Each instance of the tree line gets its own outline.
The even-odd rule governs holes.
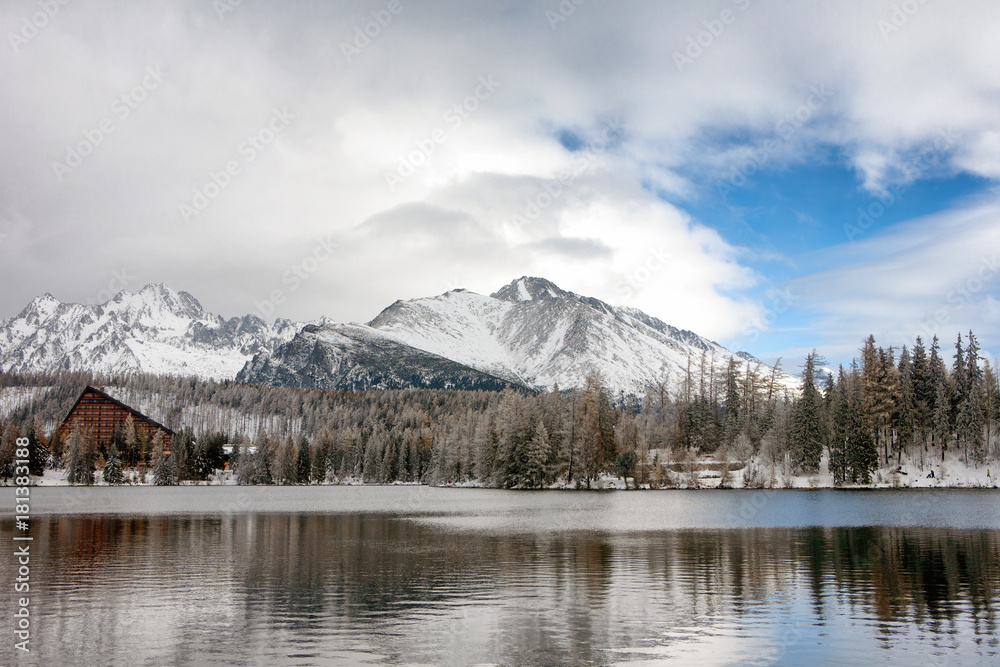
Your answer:
[[[982,360],[977,338],[971,333],[958,337],[950,365],[946,363],[936,336],[928,350],[919,337],[911,348],[877,347],[874,337],[867,338],[857,360],[832,372],[815,351],[804,360],[800,390],[790,392],[779,380],[779,368],[731,363],[720,373],[710,357],[692,358],[678,387],[658,383],[641,396],[611,396],[599,374],[588,374],[580,389],[535,393],[510,389],[500,392],[419,389],[349,392],[276,388],[190,378],[145,375],[111,376],[78,372],[26,375],[0,374],[7,410],[0,426],[0,479],[9,479],[16,437],[31,438],[33,475],[46,466],[64,469],[70,483],[92,484],[99,469],[106,483],[125,483],[142,473],[159,485],[206,479],[226,465],[242,484],[373,483],[472,483],[505,488],[537,488],[559,483],[588,488],[610,474],[636,486],[698,486],[697,462],[712,458],[722,486],[731,484],[731,470],[743,468],[742,485],[752,487],[773,486],[795,474],[811,475],[828,469],[837,484],[869,484],[879,469],[910,464],[922,469],[953,455],[974,466],[997,460],[1000,401],[996,370]],[[96,446],[81,431],[50,441],[50,436],[87,383],[104,387],[115,397],[178,431],[170,442],[150,437],[127,420],[108,444]]]

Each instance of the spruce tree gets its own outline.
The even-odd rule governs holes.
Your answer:
[[[92,447],[89,442],[89,434],[81,432],[78,428],[74,428],[71,432],[67,443],[66,456],[67,481],[71,484],[93,485],[94,477],[96,470],[95,459]]]
[[[628,480],[631,476],[636,482],[638,488],[637,480],[635,480],[635,473],[638,457],[636,450],[632,449],[627,449],[620,452],[617,458],[616,465],[618,476],[623,479],[627,490],[628,488]]]
[[[958,432],[958,417],[961,407],[965,402],[968,396],[969,390],[967,367],[964,350],[962,344],[962,335],[958,334],[951,377],[951,400],[949,416],[949,422],[952,432]]]
[[[216,470],[222,469],[224,465],[224,446],[227,440],[226,435],[220,432],[216,432],[210,435],[204,435],[198,439],[202,458],[205,463],[205,474],[206,476]]]
[[[935,378],[936,384],[935,407],[933,417],[933,426],[932,435],[940,450],[942,463],[944,462],[951,430],[950,425],[950,390],[947,379],[943,374]]]
[[[40,437],[35,429],[30,429],[27,436],[29,439],[29,452],[30,456],[29,469],[30,474],[36,476],[42,476],[49,461],[50,452]]]
[[[859,484],[869,484],[872,476],[878,465],[878,449],[871,427],[871,420],[866,411],[863,375],[857,364],[853,363],[848,392],[848,415],[847,456],[851,482]]]
[[[124,477],[122,470],[117,448],[113,443],[109,450],[105,465],[103,471],[103,479],[106,484],[113,485],[119,485],[123,483]]]
[[[830,408],[832,417],[829,438],[829,466],[835,485],[841,485],[849,480],[849,473],[851,466],[848,456],[849,444],[852,436],[851,425],[852,421],[851,408],[848,395],[848,380],[842,365],[838,369],[838,379],[831,392]]]
[[[807,356],[802,375],[802,394],[795,406],[792,417],[791,440],[796,468],[807,473],[816,473],[819,468],[824,440],[822,405],[822,399],[816,386],[816,375],[817,365],[824,363],[815,350]]]
[[[139,441],[132,414],[129,414],[126,418],[124,426],[123,438],[124,442],[124,463],[126,467],[135,468],[140,462]]]
[[[735,358],[730,358],[725,377],[725,391],[722,408],[722,446],[727,448],[732,446],[738,435],[742,432],[744,425],[743,403],[741,394],[737,363]]]
[[[933,388],[933,399],[931,407],[931,434],[932,444],[939,448],[942,462],[944,461],[950,435],[951,391],[944,362],[939,355],[939,341],[936,335],[932,339],[930,351],[929,364],[930,375]]]
[[[935,388],[930,366],[922,338],[917,335],[912,356],[912,382],[914,398],[914,417],[916,437],[923,445],[925,450],[932,424],[933,409],[935,397]]]
[[[916,430],[916,396],[913,378],[913,368],[908,350],[905,345],[900,356],[898,371],[898,393],[893,416],[893,428],[896,433],[895,446],[897,458],[896,464],[900,464],[903,451],[912,444]]]
[[[175,461],[172,455],[167,455],[165,449],[162,439],[159,433],[154,439],[152,456],[151,460],[153,479],[153,484],[160,486],[167,486],[176,484],[177,479]]]
[[[253,454],[249,445],[241,445],[237,444],[233,454],[235,459],[236,475],[238,484],[243,485],[250,485],[255,483],[256,476],[255,459]]]
[[[978,340],[970,330],[964,357],[964,385],[960,393],[956,392],[959,397],[956,421],[956,436],[962,444],[966,453],[966,464],[970,455],[976,465],[982,464],[986,457],[985,444],[983,439],[985,410],[983,395],[983,373],[980,365]]]
[[[523,480],[523,485],[530,488],[541,488],[546,480],[546,463],[549,457],[549,439],[547,430],[542,420],[537,419],[533,435],[527,449],[524,465]]]
[[[305,436],[300,436],[297,453],[296,474],[296,481],[300,484],[309,484],[312,472],[312,453],[310,445]],[[390,481],[394,480],[396,475],[392,475]]]
[[[2,429],[2,437],[0,437],[0,478],[5,484],[11,478],[15,476],[15,468],[17,441],[19,434],[18,430],[13,423],[9,423],[6,427]]]
[[[983,383],[985,442],[986,454],[988,458],[996,456],[995,446],[993,444],[996,439],[996,424],[998,417],[998,408],[1000,408],[1000,385],[996,371],[988,363],[984,368]]]
[[[268,438],[263,432],[259,432],[255,444],[255,449],[253,453],[253,478],[251,483],[255,485],[264,485],[273,484],[273,479],[271,469],[270,443]]]

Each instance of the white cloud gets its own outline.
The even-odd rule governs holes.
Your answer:
[[[999,345],[995,291],[1000,282],[1000,197],[993,195],[989,200],[898,226],[881,235],[819,253],[816,262],[832,267],[793,281],[789,287],[802,298],[804,307],[816,315],[817,338],[824,338],[824,349],[831,357],[845,359],[855,355],[860,340],[870,332],[884,345],[911,345],[918,334],[927,343],[936,333],[947,344],[958,333],[973,329],[987,348]]]
[[[18,230],[0,228],[0,276],[8,287],[0,297],[0,312],[11,314],[46,289],[64,299],[83,299],[104,285],[111,270],[126,266],[137,282],[164,281],[193,293],[209,308],[231,315],[251,310],[322,237],[341,238],[343,254],[317,268],[277,314],[299,318],[365,319],[396,298],[437,293],[456,283],[487,292],[522,274],[541,274],[572,290],[638,306],[657,316],[716,338],[732,335],[763,308],[734,295],[762,279],[740,263],[750,255],[642,188],[694,201],[705,186],[764,150],[775,168],[810,161],[821,147],[834,147],[859,173],[859,184],[874,192],[917,177],[911,166],[946,131],[958,138],[935,153],[934,173],[962,172],[997,179],[999,6],[981,3],[928,3],[885,38],[878,22],[892,15],[892,1],[852,6],[780,3],[586,3],[553,32],[541,4],[524,2],[412,4],[348,63],[341,46],[381,3],[280,5],[244,3],[222,22],[204,2],[165,1],[111,9],[70,4],[24,47],[0,58],[5,100],[0,109],[0,151],[10,157],[0,171],[0,196],[21,214]],[[825,326],[864,326],[858,314],[919,310],[921,299],[886,277],[895,260],[912,280],[920,280],[919,261],[969,249],[948,243],[948,227],[924,226],[927,248],[806,279],[805,287],[836,278],[857,303],[830,290]],[[109,113],[110,105],[154,64],[162,64],[168,78],[61,183],[50,165]],[[184,223],[177,208],[234,158],[241,172],[192,223]],[[582,162],[582,169],[527,229],[510,229],[510,220],[559,173]],[[287,107],[296,119],[251,162],[242,159],[239,144],[263,127],[275,107]],[[680,72],[674,56],[727,8],[736,17]],[[567,151],[555,137],[567,128],[591,143],[616,118],[624,128],[609,147],[590,153]],[[387,186],[386,173],[429,140],[434,149],[396,188]],[[475,95],[483,76],[501,83],[455,124],[445,119],[450,109]],[[0,12],[4,28],[14,29],[34,4],[8,3]],[[787,133],[818,85],[831,93]],[[968,247],[983,247],[991,232],[980,225]],[[828,261],[851,264],[851,256],[833,254]]]

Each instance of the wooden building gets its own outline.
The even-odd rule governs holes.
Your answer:
[[[137,434],[140,430],[146,432],[151,443],[157,434],[162,434],[165,448],[169,450],[170,438],[174,433],[171,429],[159,423],[100,390],[91,386],[87,386],[54,434],[53,439],[61,437],[68,438],[73,429],[77,429],[86,436],[91,444],[101,447],[110,444],[116,430],[124,430],[127,419],[131,415]]]

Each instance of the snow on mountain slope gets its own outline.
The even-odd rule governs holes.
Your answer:
[[[464,290],[455,290],[435,297],[396,302],[371,321],[367,326],[385,333],[394,339],[411,346],[458,362],[519,384],[524,383],[509,355],[509,351],[497,338],[497,330],[513,304]]]
[[[143,372],[231,379],[256,353],[272,350],[293,337],[300,325],[284,320],[269,324],[252,315],[227,320],[206,312],[195,298],[186,292],[176,292],[163,285],[148,285],[135,294],[124,290],[104,304],[93,305],[62,303],[49,294],[36,298],[19,315],[0,322],[0,369],[10,372],[31,372],[84,369],[111,372]]]
[[[413,347],[443,356],[491,374],[540,389],[577,387],[591,370],[601,373],[612,392],[641,394],[650,386],[663,381],[676,390],[690,366],[697,373],[703,358],[723,373],[731,357],[736,359],[741,368],[752,362],[692,332],[677,329],[636,309],[611,306],[601,301],[569,292],[542,278],[520,277],[488,297],[459,289],[434,297],[395,302],[368,324]],[[784,376],[786,386],[795,386],[795,380]]]
[[[356,385],[356,377],[385,386],[394,386],[406,372],[387,351],[427,366],[429,360],[416,352],[454,363],[447,371],[436,361],[433,379],[420,379],[423,371],[409,374],[418,380],[413,386],[441,385],[449,372],[462,374],[462,380],[451,380],[451,386],[468,385],[471,370],[505,383],[537,389],[580,387],[589,371],[600,372],[611,392],[641,395],[650,387],[664,382],[670,391],[677,394],[690,368],[697,381],[703,362],[706,375],[724,373],[730,358],[735,359],[741,371],[748,365],[768,374],[769,368],[748,355],[736,355],[695,333],[680,330],[635,309],[613,307],[601,301],[567,292],[546,279],[521,277],[487,297],[460,288],[437,296],[395,302],[367,324],[311,327],[272,355],[261,354],[236,377],[242,382],[342,388]],[[796,387],[796,380],[781,374],[782,385]]]
[[[678,393],[689,370],[697,383],[704,363],[706,375],[724,373],[730,357],[744,370],[748,365],[768,374],[769,368],[746,353],[735,354],[692,332],[678,329],[637,309],[620,307],[569,292],[542,278],[521,277],[488,296],[458,289],[437,296],[395,302],[367,324],[334,324],[327,320],[305,327],[282,319],[270,325],[254,315],[226,319],[206,312],[193,295],[150,284],[137,293],[123,291],[103,305],[63,304],[49,294],[36,298],[19,315],[0,322],[0,370],[14,372],[85,370],[189,375],[254,383],[337,389],[428,387],[495,389],[512,386],[542,389],[579,387],[590,370],[600,372],[611,392],[641,395],[650,387],[664,382],[670,392]],[[780,384],[793,390],[799,382],[781,373]]]

